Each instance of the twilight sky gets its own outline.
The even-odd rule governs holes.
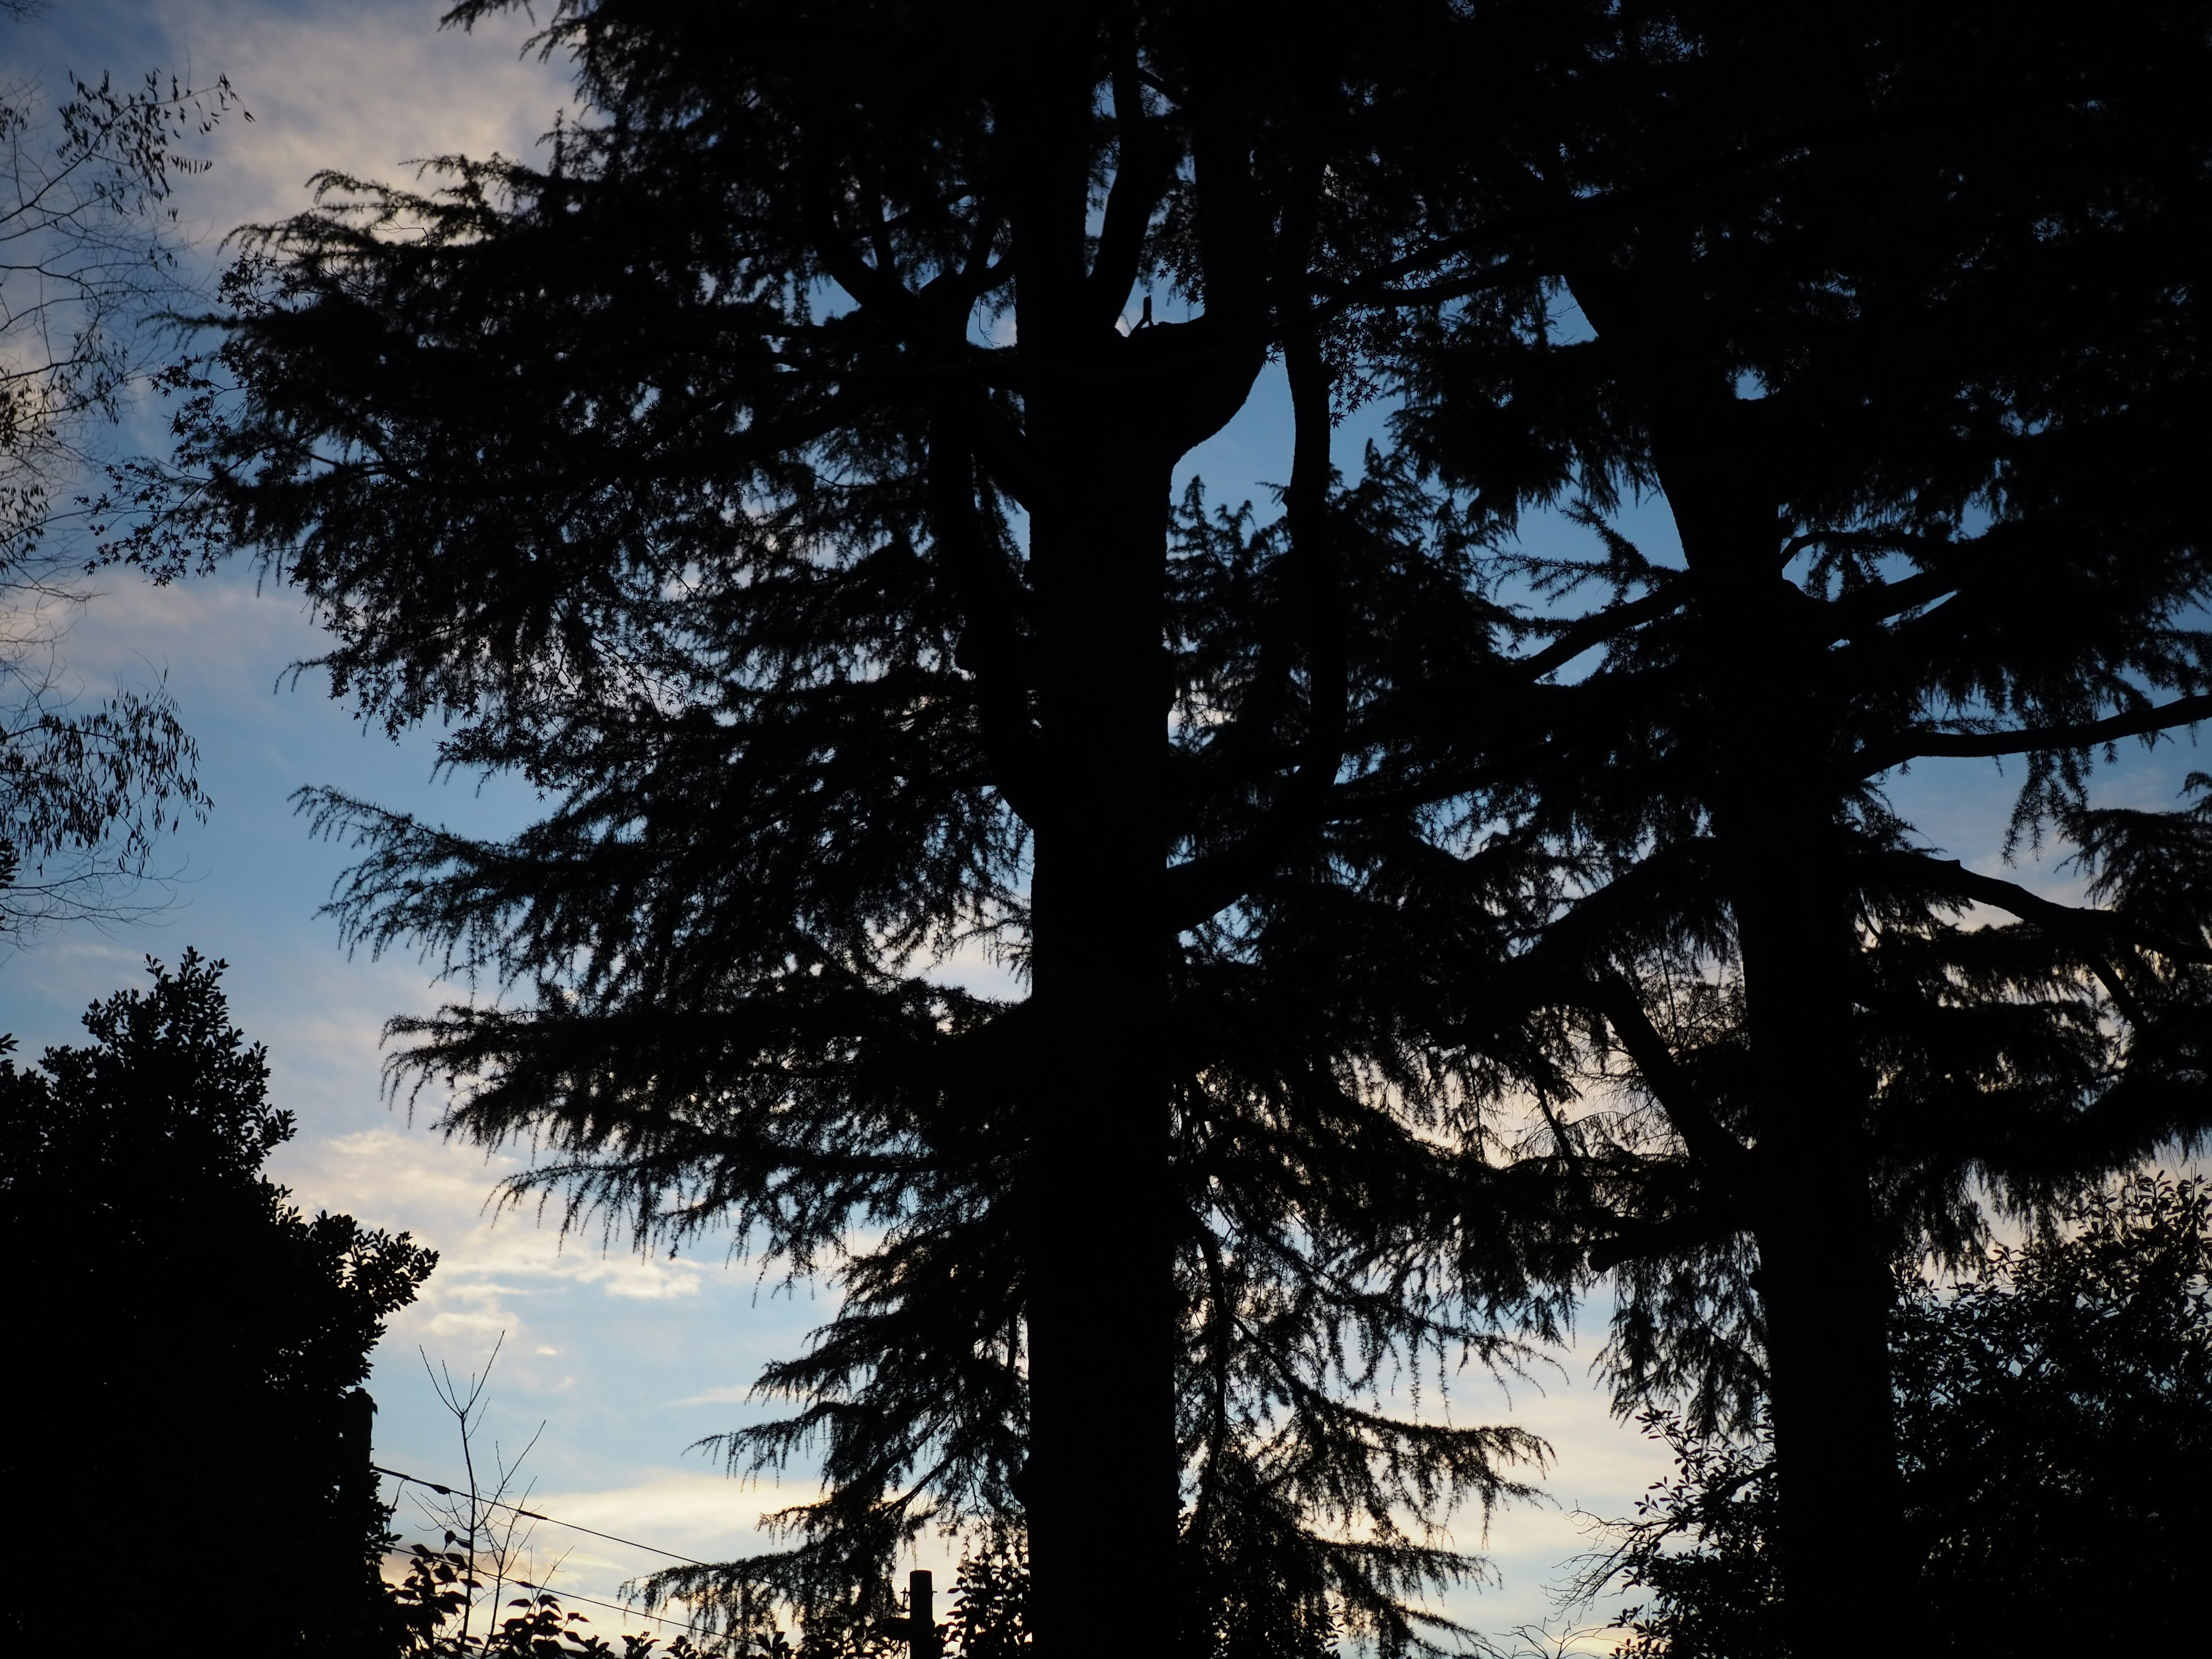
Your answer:
[[[228,960],[234,1021],[270,1050],[275,1100],[298,1113],[301,1132],[272,1164],[304,1206],[342,1210],[432,1243],[442,1258],[421,1303],[394,1322],[375,1368],[379,1462],[439,1480],[457,1476],[459,1450],[416,1352],[465,1374],[507,1334],[489,1390],[489,1435],[510,1452],[545,1424],[523,1477],[535,1480],[534,1508],[708,1559],[756,1548],[753,1521],[777,1494],[734,1485],[687,1444],[750,1416],[743,1393],[764,1359],[794,1350],[829,1312],[823,1300],[771,1296],[746,1266],[704,1252],[646,1259],[484,1207],[495,1180],[516,1164],[444,1143],[425,1127],[437,1103],[392,1105],[380,1092],[379,1029],[386,1018],[436,1000],[427,969],[409,957],[348,960],[319,907],[346,860],[343,848],[312,842],[288,804],[301,786],[330,783],[467,828],[519,822],[531,803],[513,783],[432,780],[427,738],[392,742],[354,721],[313,670],[293,681],[287,666],[319,648],[298,599],[238,568],[164,591],[119,575],[82,614],[65,648],[73,677],[92,696],[163,673],[199,744],[214,815],[173,842],[173,902],[147,924],[63,929],[0,960],[0,1028],[17,1033],[25,1057],[76,1038],[86,1004],[139,978],[145,954],[173,960],[188,945]],[[202,147],[216,164],[179,199],[211,270],[223,231],[305,207],[307,175],[324,167],[390,179],[407,160],[457,151],[526,155],[570,97],[563,67],[523,53],[526,18],[465,35],[435,29],[441,0],[57,0],[40,19],[0,24],[0,83],[40,85],[51,109],[71,72],[128,82],[155,66],[204,82],[226,73],[255,119],[230,119]],[[1553,1616],[1546,1591],[1589,1541],[1576,1512],[1624,1516],[1666,1460],[1632,1430],[1613,1423],[1585,1369],[1603,1321],[1598,1310],[1580,1352],[1507,1398],[1470,1376],[1453,1408],[1468,1420],[1510,1418],[1552,1438],[1559,1455],[1546,1505],[1500,1513],[1486,1542],[1503,1583],[1457,1600],[1458,1613],[1494,1633]],[[1990,763],[1926,765],[1897,793],[1906,814],[1971,866],[1995,871],[2008,793]],[[1287,422],[1267,397],[1187,465],[1232,501],[1288,471]],[[654,1558],[556,1528],[539,1528],[537,1578],[604,1597]],[[2106,775],[2110,799],[2162,806],[2198,758],[2185,744],[2125,762]],[[246,1499],[217,1486],[193,1498],[210,1530],[246,1525]],[[1672,540],[1662,508],[1632,513],[1625,528],[1655,548]],[[2071,886],[2058,872],[2027,862],[2014,876],[2057,895]]]

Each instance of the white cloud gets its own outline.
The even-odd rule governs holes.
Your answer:
[[[490,20],[473,33],[437,27],[450,0],[74,0],[0,40],[18,75],[35,74],[50,94],[62,89],[68,70],[96,78],[105,70],[126,85],[153,66],[204,86],[226,75],[254,119],[233,112],[212,133],[192,142],[216,165],[176,198],[183,221],[210,241],[241,222],[270,220],[306,207],[308,177],[326,169],[373,178],[399,179],[405,161],[453,153],[531,158],[558,111],[574,106],[564,65],[522,49],[534,27],[522,13]]]
[[[729,1384],[709,1389],[671,1402],[677,1407],[690,1407],[713,1404],[748,1404],[753,1396],[750,1384]]]

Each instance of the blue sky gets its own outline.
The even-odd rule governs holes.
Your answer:
[[[426,1382],[417,1349],[464,1373],[506,1332],[486,1431],[510,1450],[546,1424],[529,1464],[538,1508],[709,1559],[753,1547],[752,1520],[777,1494],[735,1487],[686,1444],[744,1419],[743,1389],[767,1358],[792,1352],[829,1310],[821,1300],[769,1297],[745,1267],[704,1252],[647,1260],[485,1209],[494,1182],[514,1164],[444,1144],[425,1127],[436,1103],[410,1114],[380,1093],[379,1030],[386,1018],[432,1004],[438,992],[411,958],[348,959],[319,907],[347,854],[310,838],[289,802],[301,786],[326,783],[471,828],[518,822],[532,803],[511,782],[433,781],[428,736],[390,741],[329,699],[318,674],[287,672],[319,646],[296,596],[258,590],[251,569],[234,567],[210,579],[159,590],[119,576],[80,615],[65,651],[74,677],[91,696],[164,675],[201,747],[214,815],[173,842],[173,902],[143,925],[67,927],[0,962],[0,1022],[28,1051],[74,1038],[85,1005],[137,978],[146,953],[173,960],[188,945],[228,960],[234,1020],[270,1050],[276,1099],[299,1114],[301,1133],[273,1166],[301,1201],[414,1233],[440,1249],[443,1261],[420,1304],[395,1321],[376,1366],[380,1462],[451,1480],[459,1448]],[[435,31],[436,0],[65,0],[28,24],[0,23],[5,80],[61,91],[66,71],[130,78],[152,67],[231,79],[256,119],[228,122],[204,144],[216,165],[180,201],[208,268],[225,229],[305,206],[304,180],[321,167],[392,176],[407,159],[452,150],[525,154],[569,98],[562,70],[521,53],[522,21],[467,36]],[[1503,1399],[1469,1387],[1462,1409],[1519,1421],[1552,1437],[1560,1455],[1547,1507],[1500,1513],[1487,1540],[1504,1583],[1458,1610],[1492,1631],[1547,1617],[1546,1587],[1587,1543],[1574,1510],[1621,1516],[1666,1465],[1656,1449],[1609,1419],[1581,1355],[1562,1374]],[[1987,763],[1925,768],[1899,793],[1936,840],[1979,868],[1996,868],[2005,785]],[[1288,471],[1287,422],[1272,392],[1194,460],[1217,501],[1233,501]],[[538,1565],[574,1546],[554,1583],[601,1596],[651,1558],[544,1528]],[[2197,758],[2185,748],[2123,766],[2110,778],[2113,798],[2162,805]],[[201,1497],[208,1528],[239,1525],[237,1500],[217,1488]],[[1632,514],[1630,533],[1664,544],[1669,531],[1662,507]],[[2025,878],[2059,891],[2058,873],[2031,866]]]

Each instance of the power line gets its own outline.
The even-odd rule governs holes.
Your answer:
[[[519,1516],[572,1529],[629,1547],[641,1549],[689,1565],[708,1567],[714,1565],[680,1553],[533,1511],[509,1503],[457,1492],[454,1488],[372,1463],[374,1472],[404,1482],[421,1486],[444,1497],[466,1497],[473,1504],[509,1510]]]

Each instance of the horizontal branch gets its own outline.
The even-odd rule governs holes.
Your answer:
[[[2081,750],[2127,737],[2147,735],[2212,717],[2212,694],[2197,694],[2096,720],[2057,726],[1984,732],[1948,732],[1930,728],[1910,728],[1886,744],[1868,745],[1852,757],[1853,776],[1871,777],[1917,757],[1966,758]]]
[[[1613,1235],[1593,1239],[1587,1248],[1585,1259],[1591,1272],[1607,1273],[1627,1261],[1676,1255],[1725,1240],[1742,1230],[1739,1222],[1717,1214],[1695,1212],[1651,1222],[1617,1217],[1609,1218]]]
[[[2112,943],[2143,944],[2167,956],[2202,961],[2206,953],[2177,940],[2151,934],[2104,910],[2064,905],[2034,894],[2016,884],[1968,871],[1956,860],[1935,860],[1915,853],[1885,854],[1883,861],[1925,874],[1932,869],[1954,892],[2053,932],[2069,934],[2092,946]],[[2143,1012],[2115,964],[2100,948],[2087,948],[2082,956],[2129,1023],[2140,1029],[2145,1024]]]

